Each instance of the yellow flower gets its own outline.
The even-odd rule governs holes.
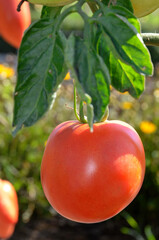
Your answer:
[[[120,94],[125,95],[129,94],[128,93],[128,91],[124,91],[126,92],[120,92]]]
[[[128,110],[132,108],[133,104],[132,102],[126,102],[126,101],[122,103],[122,108],[126,110]]]
[[[70,80],[71,78],[70,73],[68,72],[65,77],[64,80]]]
[[[147,134],[149,134],[153,133],[157,130],[157,126],[153,123],[148,121],[143,121],[140,123],[140,127],[141,131]]]
[[[4,66],[5,65],[0,64],[0,76],[4,78],[9,78],[13,76],[14,74],[15,73],[13,68]]]

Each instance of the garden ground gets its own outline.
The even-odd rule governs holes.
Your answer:
[[[32,220],[27,224],[18,226],[15,231],[14,234],[10,240],[66,240],[132,240],[135,239],[127,235],[123,235],[120,230],[123,224],[121,220],[122,219],[110,220],[101,223],[93,224],[85,224],[75,223],[64,218],[58,215],[50,219],[36,219]]]

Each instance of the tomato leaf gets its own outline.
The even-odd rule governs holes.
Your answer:
[[[72,34],[68,38],[65,50],[65,60],[67,64],[67,65],[71,72],[71,76],[74,80],[75,87],[77,88],[79,96],[80,96],[81,100],[87,104],[87,119],[89,126],[92,132],[93,130],[94,112],[93,105],[91,104],[92,100],[91,96],[88,95],[83,88],[78,79],[77,73],[74,67],[74,63],[76,48],[76,42],[80,41],[79,39]],[[84,118],[83,114],[82,117],[83,118]],[[81,113],[80,116],[81,118]]]
[[[62,7],[58,7],[54,8],[45,6],[43,6],[41,13],[41,18],[49,18],[47,17],[51,18],[55,18],[60,14]]]
[[[150,55],[146,47],[143,42],[141,37],[137,30],[138,30],[138,20],[132,15],[130,23],[129,21],[130,17],[126,18],[127,15],[130,16],[130,12],[124,8],[117,6],[105,7],[101,10],[103,15],[99,15],[96,20],[103,28],[103,30],[107,44],[116,57],[120,59],[131,66],[139,73],[147,75],[152,75],[153,71],[153,67],[151,61]],[[123,12],[125,12],[125,17],[123,13]],[[133,26],[137,26],[137,29]],[[122,16],[121,14],[122,11]]]
[[[130,11],[133,12],[133,8],[130,0],[122,1],[124,0],[116,0],[114,5],[113,1],[110,2],[110,0],[102,0],[103,3],[108,6],[110,4],[111,5],[120,6],[124,7]]]
[[[64,64],[64,59],[63,50],[64,52],[65,39],[64,35],[60,32],[56,35],[54,31],[55,21],[51,18],[43,18],[38,21],[31,25],[31,26],[26,32],[23,38],[21,46],[19,51],[18,62],[18,78],[16,87],[15,91],[14,102],[14,113],[13,126],[16,127],[13,133],[14,136],[22,126],[30,126],[34,124],[48,109],[51,105],[55,97],[55,93],[58,87],[62,81],[67,71]]]
[[[140,96],[144,89],[145,83],[145,76],[138,73],[129,65],[114,57],[114,56],[108,47],[105,40],[103,36],[101,36],[101,37],[98,44],[98,51],[105,61],[106,65],[108,66],[111,79],[111,85],[119,91],[122,92],[128,91],[133,97],[137,98]]]
[[[126,18],[131,25],[131,29],[132,27],[135,31],[136,34],[136,29],[139,34],[141,30],[140,27],[140,23],[138,19],[132,14],[133,13],[124,8],[120,6],[113,6],[108,8],[112,11],[113,11],[114,14],[117,14]],[[129,25],[128,27],[130,27]]]
[[[71,40],[71,44],[69,44],[74,51],[73,50],[67,51],[69,53],[69,57],[66,59],[70,59],[70,63],[75,70],[75,73],[78,84],[85,94],[88,94],[91,98],[92,102],[90,103],[93,105],[94,111],[94,122],[97,122],[101,120],[105,112],[105,110],[109,102],[109,89],[110,79],[108,70],[102,58],[96,53],[94,48],[92,47],[88,48],[87,42],[85,40],[81,39],[78,37],[73,37],[71,34],[70,42]],[[80,94],[81,90],[80,89],[79,93],[82,99],[82,95]],[[70,55],[70,51],[72,51],[71,57]],[[77,87],[78,91],[79,87]]]
[[[107,0],[98,1],[99,8],[92,16],[88,16],[81,7],[85,1],[80,0],[76,4],[61,11],[61,7],[55,8],[43,7],[40,20],[32,24],[26,32],[23,38],[18,57],[18,76],[14,99],[14,114],[13,125],[15,128],[13,135],[23,126],[31,126],[44,115],[53,102],[58,88],[67,72],[67,68],[71,70],[71,74],[81,100],[87,103],[87,118],[91,131],[93,128],[93,122],[101,121],[106,111],[109,100],[109,85],[111,84],[118,90],[122,92],[127,91],[134,97],[138,98],[144,89],[144,75],[151,75],[153,72],[153,67],[149,53],[140,35],[140,24],[137,18],[133,14],[132,6],[130,1],[116,0],[115,6]],[[62,22],[67,16],[74,12],[78,12],[84,20],[83,38],[71,36],[66,40],[65,36],[58,30]]]

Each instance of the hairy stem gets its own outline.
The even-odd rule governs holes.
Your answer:
[[[155,33],[142,33],[141,35],[145,44],[148,46],[159,46],[159,34]]]

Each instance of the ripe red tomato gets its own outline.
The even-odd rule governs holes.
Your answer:
[[[24,32],[31,22],[31,18],[29,6],[29,3],[26,2],[22,5],[21,12],[17,12],[17,6],[19,2],[19,0],[0,0],[0,34],[4,40],[16,48],[19,48],[22,38]]]
[[[135,130],[129,125],[120,121],[110,121],[94,124],[94,129],[93,133],[90,132],[88,124],[82,124],[77,121],[69,121],[61,124],[54,129],[49,138],[46,147],[43,157],[41,168],[41,180],[44,192],[48,200],[55,210],[68,219],[79,222],[88,223],[93,223],[103,221],[112,217],[122,210],[135,198],[141,187],[144,178],[145,168],[145,158],[144,149],[140,138]]]
[[[0,179],[0,238],[8,238],[13,234],[15,226],[18,220],[18,211],[19,213],[18,205],[18,201],[16,192],[13,186],[9,181]]]

